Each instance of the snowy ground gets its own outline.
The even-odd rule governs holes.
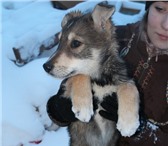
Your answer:
[[[42,146],[68,146],[69,137],[65,127],[55,131],[49,131],[45,129],[52,124],[47,115],[45,106],[47,101],[50,96],[56,93],[59,87],[60,81],[49,76],[45,72],[42,67],[43,63],[47,60],[47,57],[34,60],[22,67],[17,66],[9,59],[14,59],[14,55],[12,49],[14,47],[23,47],[23,52],[26,52],[25,57],[38,54],[36,49],[40,43],[61,30],[61,20],[66,13],[72,10],[80,10],[84,12],[89,12],[99,1],[88,1],[80,4],[68,10],[58,10],[51,7],[50,1],[30,0],[28,1],[7,1],[1,2],[2,16],[2,29],[1,33],[2,43],[2,141],[2,146],[33,146],[38,144],[32,143],[30,141],[36,141],[43,140],[37,145]],[[129,2],[117,1],[109,1],[116,6],[116,12],[113,18],[116,25],[119,25],[134,22],[141,18],[144,12],[144,7],[145,6]],[[134,16],[124,15],[119,12],[122,4],[126,7],[132,7],[142,11],[138,15]],[[37,107],[40,111],[36,112]]]

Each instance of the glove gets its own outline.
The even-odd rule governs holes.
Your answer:
[[[101,104],[101,105],[104,109],[105,110],[100,110],[99,113],[101,116],[109,120],[113,121],[117,123],[118,119],[118,106],[117,97],[116,93],[114,93],[110,96],[106,97],[104,101]],[[137,135],[143,131],[146,125],[147,121],[146,117],[143,112],[142,109],[141,109],[139,113],[140,117],[140,125],[137,130],[135,134],[136,135]]]
[[[48,100],[47,105],[47,112],[51,120],[58,125],[64,127],[64,126],[68,126],[71,122],[73,122],[77,121],[77,118],[75,118],[75,114],[72,112],[71,107],[72,109],[72,104],[71,100],[63,97],[58,96],[58,94],[53,96]]]
[[[68,126],[71,122],[74,122],[78,120],[75,116],[75,115],[72,110],[71,107],[72,109],[72,103],[70,99],[62,97],[57,96],[58,94],[53,96],[48,100],[47,105],[47,112],[51,120],[58,125],[64,127],[64,126]],[[93,101],[93,109],[94,111],[98,108],[97,101],[95,98]]]
[[[53,96],[48,100],[47,105],[47,112],[51,120],[58,125],[64,127],[62,126],[67,126],[72,122],[74,122],[78,120],[75,116],[75,115],[72,110],[72,103],[70,98],[67,98],[62,96],[64,91],[64,89],[63,85],[66,80],[64,80],[57,94]],[[98,107],[97,102],[98,102],[97,100],[93,98],[93,110],[95,111]]]
[[[112,93],[114,94],[110,95],[104,99],[105,100],[101,103],[101,107],[102,106],[104,110],[100,110],[99,113],[101,116],[107,119],[112,121],[117,122],[118,118],[118,106],[117,97],[116,93]]]

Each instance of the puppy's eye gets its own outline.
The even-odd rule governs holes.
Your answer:
[[[80,46],[81,44],[81,42],[77,40],[73,40],[71,43],[71,48],[76,48]]]

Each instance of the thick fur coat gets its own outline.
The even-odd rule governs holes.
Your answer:
[[[60,87],[61,89],[57,95],[58,97],[71,99],[72,103],[72,109],[79,121],[71,123],[69,127],[68,126],[70,137],[70,146],[115,146],[118,135],[117,128],[123,136],[129,136],[135,133],[136,130],[139,125],[139,95],[136,87],[133,81],[128,77],[125,63],[119,56],[118,49],[118,45],[115,34],[115,28],[111,21],[111,17],[114,12],[114,6],[105,5],[101,3],[96,6],[92,13],[84,14],[80,12],[72,12],[67,14],[62,21],[62,31],[59,36],[60,42],[57,50],[44,65],[44,69],[50,74],[58,78],[63,78],[67,81],[63,81]],[[111,96],[114,92],[117,93],[118,99],[118,119],[117,124],[104,118],[99,115],[98,111],[103,108],[99,105],[106,97]],[[93,113],[93,98],[98,99],[98,109]]]

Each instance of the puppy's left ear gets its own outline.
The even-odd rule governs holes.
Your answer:
[[[111,17],[115,10],[114,6],[105,4],[103,3],[101,3],[97,5],[96,6],[93,11],[92,13],[92,17],[94,22],[95,27],[99,29],[100,30],[104,30],[106,26],[107,22]]]
[[[61,23],[62,28],[66,25],[68,21],[76,17],[79,17],[83,15],[80,11],[73,11],[75,12],[71,12],[65,15]]]

